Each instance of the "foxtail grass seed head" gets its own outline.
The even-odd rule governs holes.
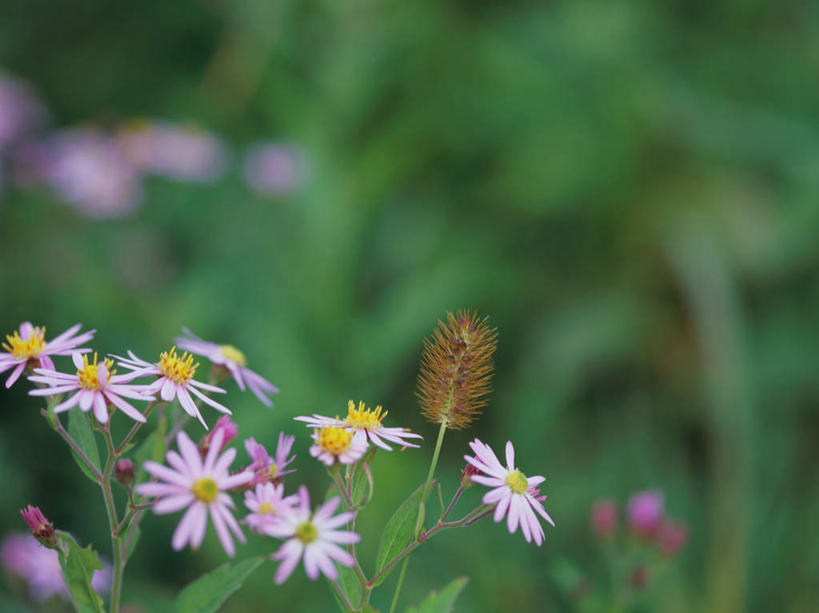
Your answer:
[[[497,336],[496,330],[488,328],[487,318],[480,319],[474,310],[463,310],[454,315],[448,311],[446,324],[440,320],[435,332],[424,341],[424,351],[419,372],[417,393],[423,414],[430,422],[445,423],[448,429],[462,429],[468,427],[487,403],[491,387],[491,379],[494,367],[492,357],[496,348]]]

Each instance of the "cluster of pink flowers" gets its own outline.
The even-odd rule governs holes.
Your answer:
[[[215,181],[224,175],[229,157],[228,147],[220,137],[195,125],[174,123],[166,120],[133,119],[113,131],[94,126],[84,126],[47,132],[47,111],[26,83],[0,72],[0,186],[9,181],[2,176],[4,167],[10,167],[12,181],[19,187],[48,186],[59,199],[74,207],[82,215],[95,219],[123,217],[132,212],[144,198],[143,177],[160,176],[179,181],[199,183]],[[307,176],[307,156],[300,147],[284,143],[261,143],[249,147],[242,164],[242,175],[250,188],[261,194],[280,195],[294,192],[305,183]]]
[[[669,517],[665,514],[665,496],[660,490],[652,489],[635,493],[629,499],[626,511],[629,530],[632,535],[642,542],[653,545],[662,554],[669,557],[674,556],[684,546],[688,536],[688,528],[684,523]],[[594,532],[603,539],[613,538],[617,534],[619,519],[619,510],[615,502],[609,499],[601,499],[593,504],[590,521]]]

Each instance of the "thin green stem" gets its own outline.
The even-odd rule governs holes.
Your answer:
[[[121,539],[118,531],[120,527],[111,485],[111,480],[116,459],[116,453],[111,436],[109,422],[103,430],[103,434],[107,445],[108,453],[100,485],[103,493],[111,534],[114,563],[114,574],[111,588],[110,613],[119,613],[120,600],[124,568],[125,563]]]
[[[414,531],[416,540],[421,531],[424,519],[425,511],[425,503],[429,495],[442,444],[446,430],[447,422],[446,416],[441,422],[432,459],[425,484],[419,502],[419,507]],[[390,613],[394,613],[403,583],[409,559],[407,556],[400,572],[390,609]]]
[[[55,424],[54,429],[66,442],[92,473],[98,481],[102,481],[102,475],[85,453],[62,426],[58,416],[55,415]]]
[[[144,424],[144,422],[135,422],[131,429],[117,448],[116,449],[114,454],[118,456],[122,454],[126,446]],[[155,406],[159,404],[160,401],[151,401],[148,405],[143,415],[147,418]]]

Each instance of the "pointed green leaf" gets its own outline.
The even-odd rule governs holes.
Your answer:
[[[417,608],[411,607],[407,609],[407,613],[452,613],[455,601],[460,593],[463,589],[468,581],[467,577],[456,578],[439,592],[432,590],[424,600]]]
[[[380,572],[388,562],[397,555],[413,540],[416,522],[419,511],[419,501],[424,485],[422,484],[398,507],[387,523],[383,532],[376,559],[376,573]],[[375,584],[380,584],[389,575],[390,571],[381,576]]]
[[[91,585],[94,571],[104,569],[96,553],[92,550],[91,545],[85,548],[80,547],[70,534],[63,532],[57,532],[63,544],[59,560],[65,582],[76,610],[80,613],[104,613],[103,602]]]
[[[238,563],[234,565],[226,564],[192,582],[182,590],[176,600],[175,609],[176,613],[213,613],[238,589],[247,578],[262,562],[264,558],[256,557]]]
[[[68,433],[82,450],[98,471],[100,471],[100,458],[94,432],[89,422],[89,418],[87,414],[75,409],[69,412],[68,421]],[[88,478],[97,483],[97,479],[81,458],[72,450],[72,455],[82,471]]]

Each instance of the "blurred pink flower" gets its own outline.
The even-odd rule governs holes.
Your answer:
[[[670,557],[676,554],[686,543],[688,536],[688,529],[685,524],[671,520],[665,518],[660,525],[655,537],[655,541],[659,550],[665,555]]]
[[[22,81],[0,72],[0,150],[38,129],[45,123],[47,115],[46,111],[29,86]]]
[[[70,355],[75,352],[84,353],[91,349],[77,347],[92,339],[95,333],[95,329],[78,334],[82,324],[77,324],[50,341],[45,341],[45,327],[35,327],[29,322],[25,322],[11,334],[6,334],[6,342],[1,343],[6,352],[0,352],[0,374],[14,367],[6,382],[6,388],[10,388],[22,373],[27,364],[53,370],[55,366],[50,357],[56,355],[61,356]]]
[[[272,459],[263,445],[258,443],[252,437],[245,440],[245,447],[248,454],[251,459],[251,463],[248,469],[254,472],[253,484],[278,479],[287,474],[294,473],[295,469],[285,470],[287,466],[293,462],[295,455],[288,457],[296,437],[280,433],[275,455]]]
[[[322,573],[331,580],[338,579],[338,571],[334,562],[350,567],[354,564],[354,557],[339,545],[353,544],[360,540],[360,536],[353,532],[336,529],[352,520],[355,514],[351,512],[344,512],[332,517],[340,502],[339,496],[332,498],[317,509],[315,513],[311,513],[309,495],[305,486],[301,486],[298,493],[298,504],[282,513],[279,520],[264,527],[264,532],[270,536],[287,540],[272,557],[281,561],[274,578],[276,584],[282,584],[292,573],[299,561],[303,558],[306,575],[314,581]]]
[[[205,454],[211,446],[217,433],[221,431],[223,435],[221,446],[222,449],[229,444],[230,441],[237,436],[239,428],[237,424],[233,422],[230,416],[225,415],[218,419],[211,431],[204,437],[204,441],[200,445],[200,451]]]
[[[245,155],[243,169],[245,180],[251,188],[258,192],[275,195],[290,193],[298,189],[305,181],[307,174],[307,159],[303,149],[292,145],[268,143],[252,146]]]
[[[246,359],[243,353],[232,345],[222,345],[202,340],[186,328],[182,328],[185,335],[174,340],[180,349],[205,357],[215,365],[223,366],[230,372],[240,389],[244,392],[245,384],[264,405],[269,406],[273,404],[267,394],[275,394],[279,392],[278,388],[255,372],[246,367]]]
[[[618,518],[618,509],[614,502],[608,499],[602,499],[595,502],[592,509],[591,518],[591,525],[596,534],[602,537],[607,538],[613,535],[617,528]]]
[[[93,218],[121,217],[130,213],[141,200],[140,176],[137,170],[122,154],[113,138],[98,130],[90,128],[62,131],[51,142],[49,165],[46,172],[48,182],[60,198],[75,207],[81,214]]]
[[[506,458],[507,466],[503,466],[492,449],[477,438],[469,444],[476,457],[464,456],[465,460],[480,470],[484,475],[471,475],[471,481],[493,488],[483,496],[483,504],[495,504],[494,521],[499,523],[506,515],[509,534],[516,532],[519,523],[526,542],[534,541],[539,547],[542,543],[545,535],[536,513],[553,526],[554,522],[542,506],[541,501],[537,499],[539,492],[536,487],[546,479],[542,476],[526,477],[514,464],[515,457],[513,444],[508,440],[506,447]]]
[[[257,532],[262,532],[264,528],[281,519],[283,515],[291,511],[298,500],[297,495],[284,496],[284,487],[282,483],[274,484],[269,482],[256,484],[255,490],[246,491],[244,505],[251,511],[243,520],[248,526]]]
[[[660,490],[647,490],[633,495],[628,502],[628,518],[631,529],[636,533],[642,536],[652,536],[658,528],[663,518],[664,506],[664,496]]]
[[[12,533],[5,536],[0,547],[0,560],[6,572],[27,582],[31,596],[36,600],[42,602],[55,595],[68,600],[69,596],[62,574],[57,551],[43,547],[29,535],[21,533]],[[112,574],[110,565],[103,561],[104,569],[95,571],[92,580],[92,587],[98,592],[107,592],[110,588]]]
[[[134,123],[121,131],[116,138],[125,158],[142,172],[166,176],[176,180],[204,182],[216,179],[224,172],[226,158],[225,146],[222,141],[212,133],[191,125],[179,125],[165,121],[152,122],[145,121]]]
[[[228,449],[220,454],[224,429],[218,429],[204,462],[191,438],[183,431],[177,435],[178,452],[172,450],[167,452],[166,459],[170,467],[151,461],[145,462],[144,466],[147,472],[161,481],[138,484],[135,491],[143,496],[159,497],[153,507],[156,514],[168,514],[187,508],[172,537],[173,550],[181,550],[188,542],[193,549],[198,549],[204,538],[209,514],[224,550],[231,557],[236,553],[231,533],[243,544],[246,540],[230,509],[236,506],[226,491],[248,484],[253,478],[252,472],[246,471],[231,475],[228,470],[237,453],[235,448]]]

